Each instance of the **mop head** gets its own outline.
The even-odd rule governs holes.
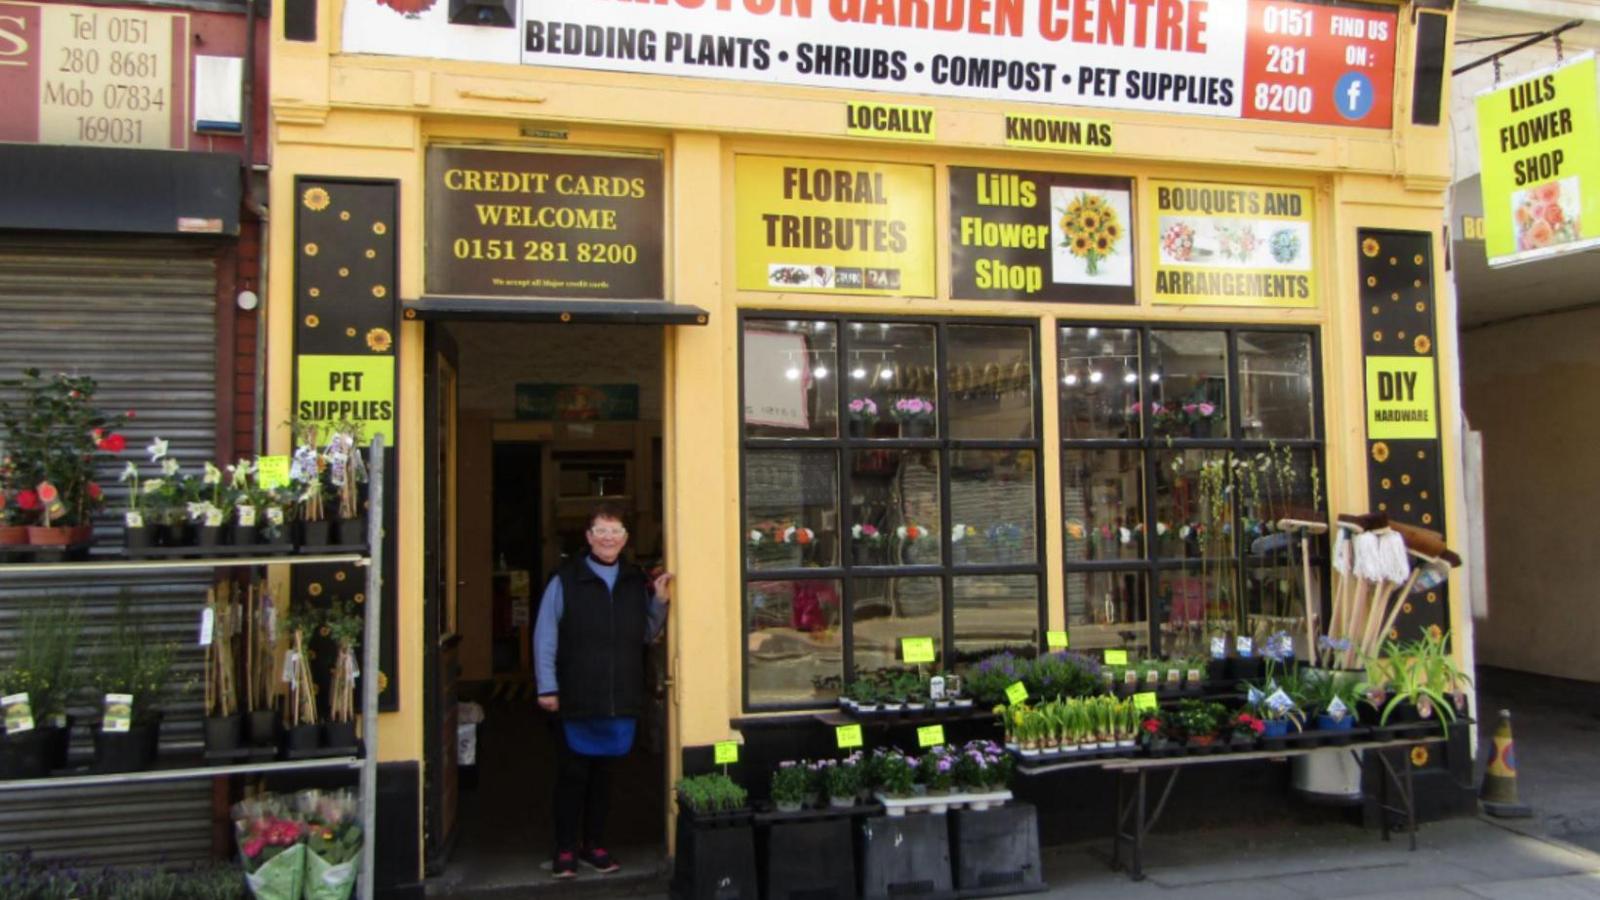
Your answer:
[[[1381,579],[1392,584],[1401,584],[1410,576],[1410,561],[1404,537],[1398,531],[1388,531],[1378,538],[1378,563]]]
[[[1333,551],[1332,566],[1335,572],[1346,577],[1351,574],[1351,564],[1350,555],[1352,547],[1348,536],[1349,532],[1343,528],[1338,528]]]
[[[1378,535],[1372,532],[1363,532],[1353,539],[1354,546],[1352,571],[1357,578],[1367,581],[1378,581],[1384,577],[1384,570],[1379,559],[1380,551]]]

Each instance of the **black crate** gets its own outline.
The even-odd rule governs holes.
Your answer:
[[[1035,807],[1030,804],[1013,801],[1005,805],[985,810],[958,810],[950,813],[950,839],[956,888],[962,897],[969,897],[1036,892],[1045,890],[1040,859],[1038,824]]]
[[[855,900],[857,893],[851,818],[846,816],[791,822],[774,821],[767,834],[763,849],[763,884],[765,900]]]
[[[915,813],[899,817],[883,816],[866,819],[861,826],[862,896],[866,900],[914,898],[921,900],[938,900],[954,897],[947,814]]]

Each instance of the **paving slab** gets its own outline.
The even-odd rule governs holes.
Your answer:
[[[1593,900],[1600,895],[1600,871],[1584,874],[1501,881],[1471,885],[1467,889],[1477,896],[1489,900]]]

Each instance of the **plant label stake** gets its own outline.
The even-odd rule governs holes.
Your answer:
[[[935,660],[934,643],[932,637],[907,637],[901,639],[902,657],[903,661],[909,664],[932,664]]]
[[[1143,711],[1150,711],[1154,712],[1159,710],[1159,704],[1156,692],[1141,692],[1133,695],[1133,701],[1136,710]]]
[[[199,639],[199,646],[209,647],[213,641],[215,622],[215,610],[209,606],[202,611]]]
[[[917,732],[919,747],[927,748],[944,744],[945,740],[943,726],[939,724],[918,727]]]
[[[864,742],[862,728],[860,724],[836,726],[836,744],[839,749],[845,750],[863,747]]]
[[[1050,651],[1065,650],[1069,648],[1069,639],[1068,632],[1064,631],[1047,631],[1047,645]]]
[[[1028,690],[1021,680],[1013,683],[1006,688],[1006,695],[1008,700],[1011,705],[1021,705],[1028,699]]]
[[[724,767],[723,774],[727,774],[727,766],[739,762],[739,743],[734,741],[717,742],[714,746],[714,763]]]
[[[102,730],[107,733],[125,733],[129,731],[131,723],[133,695],[120,693],[107,693],[104,698],[104,714],[102,722]]]
[[[33,730],[35,726],[28,692],[22,692],[0,697],[0,706],[4,711],[5,734],[11,735]]]
[[[1127,665],[1129,660],[1126,649],[1106,649],[1104,652],[1104,662],[1108,665]]]

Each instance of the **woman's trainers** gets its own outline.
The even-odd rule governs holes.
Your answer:
[[[569,879],[577,877],[577,859],[575,854],[571,851],[558,852],[553,861],[551,872],[554,879]]]
[[[620,868],[620,864],[603,848],[595,847],[581,851],[578,858],[584,863],[602,874],[617,872]]]

